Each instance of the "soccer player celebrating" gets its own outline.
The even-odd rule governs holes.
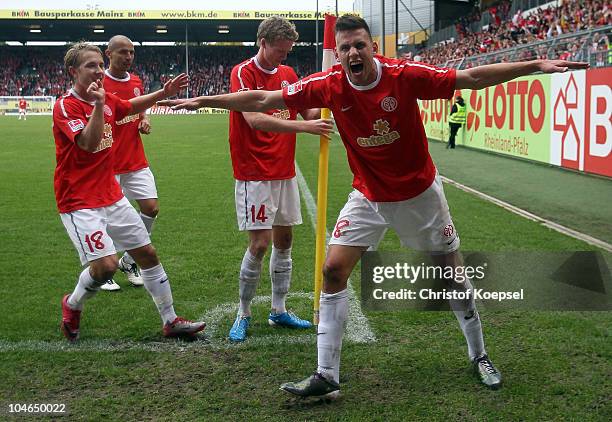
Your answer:
[[[25,98],[21,97],[18,102],[19,114],[18,120],[21,120],[23,116],[23,121],[27,120],[26,114],[27,108],[27,100],[26,102]]]
[[[124,194],[128,200],[135,200],[140,210],[140,217],[150,235],[159,209],[158,196],[154,177],[149,167],[140,134],[149,134],[151,130],[151,124],[145,112],[131,115],[117,121],[117,127],[114,133],[114,167],[116,176]],[[103,82],[104,89],[125,100],[129,100],[144,94],[143,85],[139,77],[129,72],[134,60],[134,46],[130,39],[122,35],[116,35],[110,39],[105,53],[109,60],[109,68],[105,70]],[[119,261],[119,270],[127,276],[129,282],[134,286],[142,286],[143,282],[137,265],[132,257],[126,251]],[[121,286],[110,280],[101,287],[104,290],[119,290]]]
[[[186,335],[191,336],[204,329],[204,322],[192,322],[177,316],[174,310],[172,295],[168,278],[158,258],[142,220],[123,194],[115,178],[112,147],[118,122],[128,116],[142,112],[159,100],[176,94],[187,85],[187,76],[183,74],[167,82],[161,90],[126,101],[106,92],[103,86],[104,62],[99,48],[88,43],[77,43],[67,51],[64,61],[66,70],[73,80],[73,88],[55,104],[53,114],[53,132],[55,140],[57,164],[54,179],[55,194],[61,219],[84,265],[89,264],[81,273],[74,291],[63,298],[61,331],[70,342],[78,339],[81,312],[85,301],[95,295],[105,281],[112,278],[118,266],[115,247],[128,251],[141,268],[145,288],[153,298],[162,319],[164,336],[171,337]]]
[[[269,269],[272,285],[272,305],[268,320],[271,325],[295,328],[310,328],[312,324],[287,311],[285,303],[291,281],[292,269],[291,249],[292,245],[292,225],[301,224],[300,200],[294,164],[296,133],[328,134],[332,129],[331,121],[318,120],[320,109],[301,110],[304,121],[296,121],[297,108],[282,108],[261,112],[232,112],[230,116],[229,139],[235,181],[235,203],[239,230],[248,231],[249,244],[242,260],[239,276],[239,294],[240,302],[238,314],[229,334],[230,341],[239,342],[245,340],[251,319],[250,305],[260,279],[263,258],[272,241],[272,250]],[[257,55],[235,66],[231,73],[231,91],[266,90],[274,91],[294,83],[298,80],[293,68],[281,64],[286,58],[298,36],[294,25],[284,18],[273,17],[263,20],[258,28],[257,41],[259,48]]]
[[[312,75],[280,91],[257,91],[161,102],[178,108],[195,109],[202,106],[218,107],[244,111],[257,111],[285,107],[329,107],[333,112],[354,176],[353,191],[341,212],[332,237],[323,270],[324,282],[320,305],[320,320],[317,339],[318,366],[314,374],[299,382],[282,384],[281,389],[300,396],[321,396],[339,391],[339,370],[342,339],[348,311],[347,279],[367,247],[375,247],[388,227],[395,230],[404,246],[430,253],[440,265],[457,267],[463,264],[458,250],[460,242],[452,221],[440,179],[428,151],[426,136],[417,105],[417,99],[451,98],[456,89],[480,89],[536,72],[552,73],[587,68],[588,64],[554,60],[545,60],[487,65],[465,70],[443,69],[421,63],[408,62],[375,55],[377,47],[373,42],[367,23],[360,17],[345,15],[338,19],[336,25],[336,54],[341,63],[327,71]],[[467,341],[469,357],[482,383],[491,388],[500,388],[502,377],[487,355],[484,344],[480,319],[472,299],[466,303],[450,303]],[[455,289],[473,289],[470,282],[458,282],[452,283]]]

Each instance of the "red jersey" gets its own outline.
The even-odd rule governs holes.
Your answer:
[[[25,99],[20,99],[18,105],[19,105],[19,109],[25,110],[27,107],[27,103]]]
[[[77,145],[75,138],[85,127],[95,104],[87,102],[78,96],[75,91],[71,89],[68,94],[55,103],[53,113],[53,131],[56,147],[56,159],[57,163],[54,178],[54,186],[57,205],[60,213],[65,213],[77,210],[103,207],[113,204],[123,197],[122,191],[114,176],[112,148],[116,129],[116,120],[121,120],[131,111],[131,104],[107,92],[104,108],[104,128],[102,141],[95,152],[89,152],[82,149]]]
[[[140,117],[139,113],[133,115],[127,116],[116,122],[117,126],[114,135],[114,168],[115,174],[121,174],[136,171],[148,167],[148,163],[145,154],[143,145],[138,128]],[[144,91],[142,82],[138,76],[128,73],[126,77],[122,79],[115,78],[106,69],[103,83],[105,91],[109,92],[124,100],[129,100],[135,97],[142,95]]]
[[[348,162],[354,175],[353,187],[361,192],[370,200],[380,202],[402,201],[417,196],[429,187],[433,181],[436,170],[429,153],[426,135],[420,116],[417,99],[452,98],[455,86],[456,72],[452,69],[443,69],[424,64],[376,56],[377,79],[369,86],[357,86],[352,84],[339,63],[327,71],[311,75],[284,89],[283,96],[286,106],[300,109],[322,107],[328,107],[333,113],[337,127],[347,151]]]
[[[255,130],[250,127],[241,113],[232,111],[230,115],[229,136],[230,149],[235,179],[247,181],[256,180],[278,180],[289,179],[295,176],[295,168],[294,163],[296,134],[292,133],[278,133]],[[255,56],[239,64],[232,69],[230,81],[231,92],[250,90],[278,90],[297,81],[297,76],[291,67],[282,65],[271,71],[263,68],[258,62]],[[295,120],[297,113],[296,109],[291,108],[283,110],[279,109],[269,110],[267,114],[286,120]]]

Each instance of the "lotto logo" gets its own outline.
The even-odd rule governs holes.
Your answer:
[[[467,115],[467,126],[468,130],[473,129],[474,131],[478,131],[480,124],[480,118],[476,112],[469,111]],[[470,105],[470,110],[480,111],[482,107],[482,98],[475,89],[471,94],[469,99]]]
[[[75,119],[77,120],[72,120],[68,122],[68,125],[71,130],[73,133],[81,130],[84,129],[85,126],[82,120],[80,119]]]

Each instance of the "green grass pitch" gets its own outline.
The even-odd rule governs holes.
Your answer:
[[[122,274],[115,275],[123,290],[117,293],[101,292],[85,306],[81,327],[82,341],[90,346],[64,349],[59,329],[61,296],[72,290],[80,270],[78,258],[56,212],[53,192],[54,148],[50,117],[30,116],[25,123],[14,117],[0,117],[0,262],[1,266],[0,391],[0,419],[25,420],[22,415],[9,415],[10,403],[65,403],[69,420],[322,420],[611,420],[612,316],[609,312],[482,312],[487,351],[504,375],[505,387],[493,393],[480,386],[470,372],[463,337],[452,314],[431,312],[365,313],[378,341],[368,344],[344,343],[342,360],[343,398],[332,403],[298,401],[277,390],[282,382],[300,379],[312,372],[316,365],[315,336],[294,345],[290,339],[303,333],[274,330],[267,325],[268,302],[255,305],[251,338],[271,338],[234,347],[223,340],[234,317],[222,305],[232,306],[237,300],[237,276],[247,237],[237,231],[226,116],[152,116],[153,134],[144,138],[148,157],[157,181],[161,211],[153,232],[153,241],[170,278],[178,314],[191,318],[202,317],[218,307],[217,342],[195,346],[162,339],[160,319],[145,289],[131,288]],[[488,251],[539,250],[592,250],[589,245],[562,235],[446,185],[445,190],[464,249]],[[295,229],[293,292],[311,292],[314,255],[314,232],[303,204],[304,224]],[[351,179],[342,145],[337,140],[331,145],[328,229],[332,225],[350,190]],[[318,138],[302,135],[298,141],[297,160],[313,193],[316,189]],[[296,295],[287,304],[301,316],[311,316],[311,301]],[[399,243],[394,234],[388,234],[380,249],[399,250]],[[265,269],[257,295],[270,295],[270,279]],[[359,271],[354,272],[354,285],[358,289]]]

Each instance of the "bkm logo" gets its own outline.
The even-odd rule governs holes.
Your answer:
[[[593,70],[572,72],[568,74],[553,75],[551,86],[552,114],[550,123],[551,137],[550,163],[564,167],[605,175],[612,176],[612,87],[609,69],[595,69]]]
[[[575,122],[572,111],[578,109],[578,89],[576,81],[573,74],[571,74],[564,89],[561,89],[554,103],[553,112],[553,130],[562,132],[561,141],[562,158],[577,162],[578,158],[579,145],[583,142],[580,135]]]

